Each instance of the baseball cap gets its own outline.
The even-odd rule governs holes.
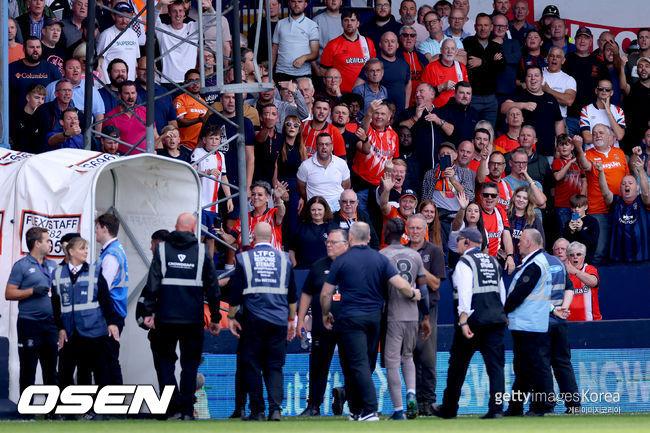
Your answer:
[[[120,138],[120,132],[118,128],[116,126],[112,125],[106,125],[102,130],[103,133],[113,138]]]
[[[585,35],[586,35],[590,37],[593,37],[593,35],[591,31],[588,27],[584,27],[584,26],[578,29],[575,35],[576,39],[578,36]]]
[[[456,148],[456,146],[452,143],[447,141],[445,142],[444,142],[439,145],[439,149],[441,149],[444,147],[446,147],[451,149],[454,151],[458,150]]]
[[[62,27],[64,27],[64,23],[57,18],[53,17],[47,17],[44,22],[43,27],[45,27],[57,24],[61,26]]]
[[[405,197],[408,196],[410,196],[417,200],[418,199],[416,193],[411,189],[407,189],[403,190],[401,197],[400,195],[400,200]]]
[[[462,238],[467,239],[472,242],[480,244],[483,240],[483,238],[479,230],[475,228],[468,228],[461,230],[458,234],[458,238]]]
[[[542,18],[551,16],[556,18],[560,18],[560,16],[559,9],[554,5],[549,5],[544,8],[542,15]]]
[[[642,57],[638,59],[637,63],[638,65],[638,62],[644,61],[645,62],[650,63],[650,57]]]
[[[119,2],[121,3],[117,3],[114,7],[114,9],[120,12],[128,12],[133,13],[135,12],[133,8],[130,3],[124,2]]]

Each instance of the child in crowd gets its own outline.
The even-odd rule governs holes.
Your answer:
[[[577,164],[573,149],[573,143],[569,135],[564,133],[557,136],[556,141],[556,156],[553,161],[552,166],[553,175],[556,182],[555,187],[555,206],[559,229],[562,229],[571,217],[571,210],[569,200],[573,195],[580,194],[586,195],[587,187],[587,180],[584,172]]]

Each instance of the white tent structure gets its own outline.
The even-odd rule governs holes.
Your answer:
[[[4,191],[0,198],[0,292],[4,292],[12,264],[27,253],[24,235],[31,226],[47,227],[53,243],[50,258],[60,260],[63,255],[58,241],[65,233],[76,232],[90,242],[89,261],[97,259],[101,246],[95,242],[94,221],[97,216],[107,212],[113,213],[121,220],[119,239],[127,253],[129,272],[128,314],[121,340],[121,362],[125,383],[132,384],[145,383],[158,384],[145,331],[138,327],[135,318],[135,304],[145,282],[151,257],[150,236],[156,230],[165,228],[172,231],[178,214],[186,211],[200,216],[200,182],[196,171],[186,163],[149,154],[122,157],[83,150],[63,149],[35,155],[0,149],[0,183]],[[16,338],[16,321],[18,313],[18,303],[0,297],[0,337],[7,337],[10,342],[9,366],[10,378],[10,399],[16,402],[18,398],[19,365]],[[200,227],[197,223],[197,235]]]

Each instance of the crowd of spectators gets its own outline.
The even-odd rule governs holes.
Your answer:
[[[369,20],[355,8],[342,8],[342,0],[325,0],[323,11],[308,18],[318,5],[302,0],[269,0],[270,22],[263,21],[256,60],[253,52],[254,32],[250,30],[241,47],[233,47],[228,20],[222,19],[222,36],[206,35],[205,68],[208,82],[215,82],[215,43],[221,42],[224,57],[241,48],[242,79],[269,82],[269,66],[274,67],[272,90],[245,95],[246,182],[250,201],[249,230],[260,220],[273,226],[273,246],[290,251],[293,264],[304,269],[326,254],[324,243],[331,228],[348,228],[354,220],[370,222],[372,248],[385,244],[382,234],[386,220],[422,213],[427,223],[425,238],[443,249],[446,262],[453,266],[458,257],[454,239],[460,229],[476,227],[485,235],[483,245],[510,273],[521,261],[517,247],[522,231],[532,227],[543,233],[548,251],[559,237],[572,244],[564,258],[571,269],[650,260],[650,28],[639,28],[636,39],[624,51],[609,30],[595,36],[586,26],[571,34],[557,7],[548,5],[537,23],[525,0],[494,1],[494,8],[469,17],[469,0],[440,1],[417,9],[414,0],[402,0],[396,19],[390,0],[376,0]],[[38,153],[60,148],[82,148],[85,120],[89,115],[96,124],[95,148],[107,153],[130,154],[145,150],[146,69],[144,25],[129,20],[139,9],[132,0],[113,0],[114,13],[98,7],[96,23],[88,23],[88,0],[52,3],[59,9],[53,11],[46,0],[9,1],[10,144],[14,150]],[[219,16],[210,1],[158,0],[154,15],[157,45],[162,58],[156,76],[155,145],[157,154],[190,162],[203,174],[203,205],[210,207],[204,222],[214,235],[234,244],[241,238],[238,200],[219,201],[230,188],[214,186],[219,181],[237,185],[240,177],[234,135],[235,94],[202,90],[199,79],[197,5],[209,22]],[[84,107],[87,32],[94,27],[98,59],[92,107]],[[271,32],[271,53],[266,49],[268,24]],[[225,253],[224,264],[231,267],[234,256]],[[583,261],[572,260],[574,249]],[[186,85],[186,93],[179,92],[177,85]]]

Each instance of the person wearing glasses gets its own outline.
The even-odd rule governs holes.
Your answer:
[[[387,32],[392,32],[397,35],[402,25],[402,24],[398,22],[392,14],[391,0],[376,0],[374,3],[374,14],[368,22],[361,26],[360,33],[372,40],[375,47],[378,47],[382,36]]]
[[[505,255],[504,268],[510,275],[514,271],[515,267],[513,242],[510,230],[510,226],[505,212],[496,206],[499,197],[498,188],[495,183],[489,182],[483,185],[480,196],[481,200],[481,208],[484,226],[488,239],[488,252],[491,256],[498,257],[503,261]]]
[[[481,184],[488,182],[492,182],[498,185],[499,195],[497,204],[504,212],[507,208],[513,195],[513,189],[508,182],[505,181],[504,174],[506,167],[506,160],[504,154],[499,151],[493,151],[488,158],[487,173],[480,171],[477,177],[477,182]]]
[[[370,237],[369,246],[373,249],[378,250],[380,244],[379,239],[367,213],[357,207],[359,203],[355,190],[347,189],[341,193],[339,201],[340,206],[340,210],[334,213],[332,221],[330,223],[330,234],[334,229],[339,228],[348,231],[353,224],[358,221],[364,222],[368,224],[370,228]]]
[[[595,102],[583,107],[580,114],[580,130],[585,144],[584,149],[588,150],[594,147],[592,131],[595,125],[602,124],[610,127],[615,137],[614,147],[620,148],[619,141],[624,138],[626,125],[625,120],[625,115],[622,108],[615,105],[610,102],[614,93],[611,80],[600,80],[595,90]]]
[[[442,33],[442,23],[438,14],[434,11],[430,11],[425,16],[424,23],[429,33],[429,38],[428,38],[417,46],[418,51],[425,55],[428,61],[431,62],[437,60],[440,54],[442,42],[449,38]]]
[[[297,330],[298,339],[304,338],[301,332],[306,326],[308,309],[311,308],[311,329],[312,347],[309,363],[309,394],[307,400],[307,407],[299,416],[320,416],[320,409],[327,386],[327,379],[333,354],[338,342],[337,335],[332,331],[325,328],[321,319],[320,293],[334,260],[349,249],[347,229],[336,228],[330,231],[324,244],[328,254],[313,263],[303,286],[299,306]],[[332,297],[332,312],[336,317],[341,298],[339,291],[335,291]],[[333,389],[333,393],[344,397],[345,392],[343,387]],[[339,361],[343,370],[347,371],[343,356],[339,356]],[[340,411],[334,410],[335,415],[340,415]]]
[[[414,42],[420,43],[428,38],[429,34],[425,26],[417,21],[418,13],[417,5],[415,0],[402,0],[399,8],[400,19],[399,21],[402,25],[402,29],[407,26],[414,30],[416,34]]]
[[[536,208],[544,208],[547,202],[547,198],[543,191],[542,184],[536,180],[528,173],[529,157],[524,149],[520,148],[513,150],[509,162],[511,173],[503,179],[510,187],[513,191],[522,186],[530,187],[530,201],[534,204]]]
[[[468,21],[467,14],[461,9],[456,8],[451,10],[448,18],[449,26],[443,32],[444,35],[452,39],[462,48],[462,40],[471,35],[470,33],[464,31],[463,25]],[[465,58],[466,61],[466,55]]]
[[[507,155],[506,160],[509,163],[516,150],[521,149],[527,155],[528,161],[526,170],[530,177],[546,188],[550,188],[553,180],[551,171],[548,159],[538,154],[535,147],[538,142],[535,128],[529,125],[524,125],[521,129],[518,140],[519,147]],[[512,178],[508,181],[514,189],[520,185]],[[515,176],[515,179],[524,180],[523,178]],[[511,171],[513,166],[509,165]]]
[[[428,64],[422,77],[422,81],[427,82],[434,86],[436,91],[436,96],[433,102],[435,107],[442,107],[454,96],[456,84],[462,81],[467,81],[468,77],[467,70],[464,64],[456,60],[459,50],[456,42],[452,39],[447,39],[442,42],[440,55],[438,60]]]
[[[416,50],[416,39],[418,35],[414,26],[410,25],[405,25],[400,29],[399,38],[399,48],[397,53],[397,57],[403,58],[407,63],[411,72],[411,87],[412,89],[409,102],[409,106],[414,107],[416,104],[415,96],[416,90],[422,79],[422,75],[426,67],[429,62],[425,55]]]

